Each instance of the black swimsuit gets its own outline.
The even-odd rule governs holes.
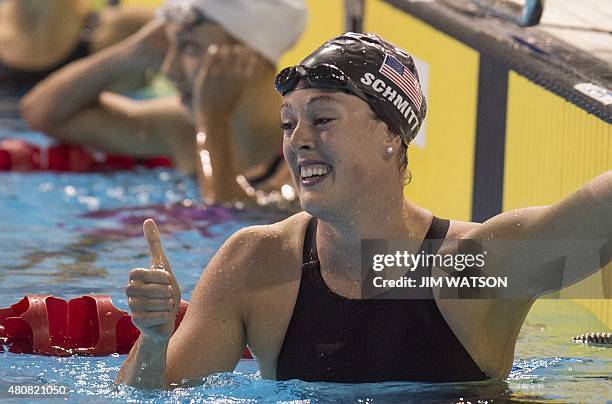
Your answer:
[[[298,294],[293,313],[277,362],[276,380],[300,379],[307,381],[320,381],[353,383],[393,381],[448,382],[477,381],[488,379],[459,341],[442,316],[434,299],[404,300],[385,300],[349,299],[335,293],[329,289],[321,275],[316,244],[317,219],[312,218],[305,233],[302,273]],[[434,217],[425,239],[444,239],[450,222]]]

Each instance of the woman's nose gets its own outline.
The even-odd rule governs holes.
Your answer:
[[[306,150],[312,150],[316,148],[316,143],[315,134],[313,130],[308,125],[303,122],[298,122],[298,123],[290,137],[289,143],[291,150],[295,153]]]

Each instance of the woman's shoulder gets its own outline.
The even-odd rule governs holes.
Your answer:
[[[239,246],[243,250],[248,250],[249,254],[265,254],[269,252],[275,252],[279,254],[282,252],[291,252],[297,249],[301,252],[305,231],[311,216],[304,212],[300,212],[278,222],[265,225],[258,225],[245,227],[239,230],[230,237],[226,243],[229,246]]]
[[[230,267],[235,278],[249,290],[268,287],[280,281],[286,281],[299,276],[299,271],[301,267],[304,235],[310,216],[303,212],[294,215],[282,221],[267,225],[248,226],[238,231],[230,237],[217,253],[217,257],[222,260],[224,267]]]

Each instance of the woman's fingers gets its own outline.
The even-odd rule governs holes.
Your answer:
[[[180,302],[180,288],[175,278],[168,260],[163,249],[158,228],[153,220],[147,219],[143,224],[144,236],[149,246],[151,258],[151,268],[134,268],[129,273],[129,282],[124,291],[128,297],[128,303],[133,324],[138,328],[143,335],[149,335],[158,338],[169,338],[172,334],[175,324],[175,318]]]
[[[163,249],[158,229],[155,222],[151,219],[146,219],[143,224],[143,232],[150,249],[152,269],[161,270],[168,272],[172,275],[172,269]]]
[[[163,271],[153,271],[149,269],[141,268],[137,268],[130,271],[129,276],[129,281],[139,281],[146,284],[153,283],[151,284],[172,285],[172,277],[169,272]]]
[[[128,304],[132,313],[136,314],[146,312],[169,312],[173,311],[174,303],[173,299],[168,298],[164,299],[146,299],[134,297],[130,297],[128,300]]]
[[[158,284],[150,284],[143,283],[139,281],[132,281],[126,286],[125,290],[127,297],[139,297],[155,299],[168,299],[173,297],[173,291],[171,285]]]

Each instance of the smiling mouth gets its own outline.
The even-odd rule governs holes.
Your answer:
[[[307,186],[314,185],[321,182],[328,177],[329,173],[332,171],[332,167],[326,164],[319,163],[315,164],[311,164],[306,166],[300,166],[300,178],[302,185]]]

